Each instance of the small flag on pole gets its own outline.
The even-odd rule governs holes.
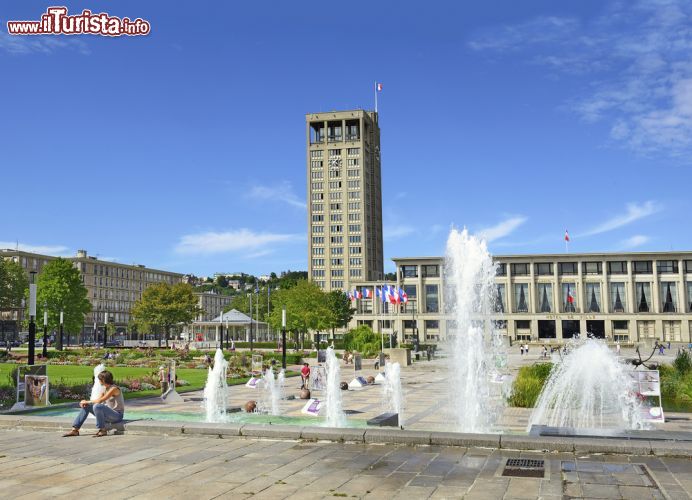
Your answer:
[[[372,293],[370,289],[369,288],[365,288],[364,290],[363,288],[363,296],[368,299],[372,298]]]
[[[565,237],[564,235],[565,247],[566,253],[569,253],[569,246],[570,238],[569,234],[567,230],[565,230]]]
[[[378,110],[378,93],[382,91],[382,83],[376,82],[375,83],[375,90],[374,94],[375,102],[375,111],[377,114]]]

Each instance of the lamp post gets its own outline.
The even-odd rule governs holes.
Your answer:
[[[58,350],[62,351],[63,347],[63,334],[64,314],[62,310],[60,312],[60,329],[59,333]],[[68,343],[69,345],[69,341],[68,339]]]
[[[413,309],[413,316],[415,335],[415,352],[418,352],[420,342],[418,326],[418,322],[416,318],[417,302],[417,300]]]
[[[249,295],[250,306],[249,308],[250,316],[250,349],[252,353],[253,351],[253,333],[252,302],[252,293],[251,293],[247,295]]]
[[[48,318],[47,303],[44,303],[44,323],[43,338],[42,355],[44,359],[47,358],[47,338],[48,322]]]
[[[36,271],[31,271],[31,283],[29,286],[29,314],[30,318],[29,329],[29,342],[28,365],[34,365],[35,361],[35,351],[36,329],[35,319],[36,313],[36,306],[37,286],[35,283],[35,279]]]
[[[282,329],[281,333],[282,337],[282,368],[286,370],[286,306],[284,305],[282,309]]]
[[[103,342],[103,346],[105,349],[107,343],[108,329],[108,324],[109,318],[107,310],[105,313],[104,311],[104,331]]]

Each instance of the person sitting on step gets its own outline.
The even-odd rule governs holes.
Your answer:
[[[94,400],[82,400],[79,404],[81,408],[80,412],[73,422],[71,431],[63,435],[63,437],[79,436],[79,431],[90,413],[96,417],[96,426],[98,430],[94,437],[101,437],[107,435],[106,424],[111,424],[121,422],[124,416],[124,401],[123,394],[119,387],[114,384],[113,376],[111,372],[107,371],[102,371],[98,376],[99,382],[105,387],[105,391],[101,396]]]

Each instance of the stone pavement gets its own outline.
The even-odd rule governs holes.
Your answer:
[[[408,446],[276,440],[237,437],[220,439],[207,437],[126,435],[93,439],[87,435],[68,439],[53,431],[0,430],[0,497],[13,499],[94,497],[123,498],[201,498],[293,498],[303,500],[340,497],[381,499],[454,498],[478,499],[561,498],[656,498],[687,499],[692,495],[692,463],[691,459],[648,456],[530,452],[439,446]],[[508,458],[542,459],[542,469],[532,469],[539,477],[503,476]]]

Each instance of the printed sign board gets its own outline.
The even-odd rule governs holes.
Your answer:
[[[318,352],[317,359],[318,363],[326,363],[326,350],[320,349],[322,350],[318,350]]]
[[[326,371],[324,366],[316,366],[311,369],[311,375],[310,373],[311,381],[311,389],[320,391],[325,390],[326,386]]]
[[[25,406],[45,406],[49,405],[49,392],[48,375],[25,375]]]
[[[17,372],[17,385],[16,402],[18,403],[23,398],[25,390],[25,375],[38,375],[47,376],[47,365],[19,365]]]
[[[262,373],[263,369],[263,355],[253,354],[252,356],[251,369],[252,373],[258,375]]]
[[[355,354],[354,359],[354,369],[355,371],[359,371],[362,370],[362,358],[360,354]]]
[[[321,401],[317,399],[310,399],[304,406],[301,411],[304,415],[305,414],[312,416],[318,416],[321,408]]]
[[[253,389],[258,387],[258,383],[259,383],[261,379],[253,377],[248,380],[248,381],[245,385],[247,386],[245,387],[253,388]]]
[[[666,422],[662,408],[661,400],[660,375],[658,370],[634,370],[628,372],[632,385],[632,389],[642,401],[641,415],[643,420],[651,422]]]

